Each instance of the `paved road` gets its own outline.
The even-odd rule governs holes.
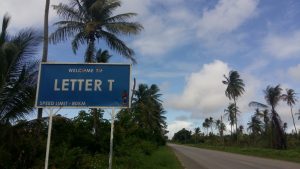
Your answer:
[[[269,159],[241,155],[223,152],[203,149],[185,146],[172,144],[168,144],[174,151],[176,155],[186,169],[300,169],[300,164],[295,163]]]

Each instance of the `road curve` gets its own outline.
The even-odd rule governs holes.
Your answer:
[[[289,162],[277,160],[268,159],[256,157],[241,155],[236,154],[217,151],[197,148],[193,147],[186,146],[173,144],[167,144],[171,147],[182,164],[186,169],[300,169],[300,164],[296,163]]]

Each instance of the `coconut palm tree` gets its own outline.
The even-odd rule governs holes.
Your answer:
[[[223,138],[223,134],[225,130],[226,132],[226,127],[224,123],[220,120],[219,119],[215,121],[216,127],[216,128],[219,132],[220,137]]]
[[[265,133],[267,133],[269,128],[269,124],[270,118],[269,117],[269,113],[268,109],[266,109],[261,113],[263,114],[264,128]]]
[[[30,29],[26,29],[20,32],[14,36],[10,36],[7,31],[10,19],[6,14],[3,19],[2,25],[2,29],[0,33],[0,59],[1,63],[0,72],[0,123],[8,123],[24,117],[33,110],[34,103],[35,97],[35,91],[37,76],[37,68],[38,62],[31,59],[33,55],[37,53],[37,48],[41,42],[41,38],[35,30]]]
[[[236,120],[235,112],[240,112],[238,111],[238,107],[236,107],[234,103],[230,103],[227,108],[227,109],[224,110],[225,114],[225,116],[229,117],[228,118],[229,124],[230,122],[231,130],[231,137],[232,135],[232,126],[235,124]]]
[[[194,130],[195,140],[195,145],[197,142],[197,140],[200,133],[200,127],[196,127]]]
[[[274,134],[274,137],[272,137],[273,141],[273,147],[275,147],[281,149],[286,149],[287,145],[286,146],[286,141],[284,136],[284,132],[282,126],[280,117],[277,112],[276,110],[276,106],[278,105],[280,100],[282,99],[282,94],[281,96],[282,88],[281,89],[280,85],[274,86],[276,87],[269,86],[264,90],[265,98],[266,101],[269,106],[266,105],[258,102],[250,102],[249,105],[250,106],[265,108],[270,108],[271,114],[272,123],[271,124],[272,133]]]
[[[227,85],[227,87],[225,91],[225,94],[230,100],[233,99],[235,107],[237,107],[236,102],[237,98],[243,94],[245,85],[243,81],[240,77],[239,73],[236,71],[231,71],[230,70],[228,78],[225,74],[224,76],[225,80],[221,82],[223,82],[223,84]],[[235,119],[236,131],[238,130],[237,121],[237,111],[235,111],[234,116],[235,114]]]
[[[243,135],[244,130],[244,126],[242,125],[240,125],[239,128],[239,133],[241,133]]]
[[[213,129],[214,121],[212,117],[209,117],[208,122],[211,129],[211,133],[213,134]]]
[[[208,135],[208,128],[210,127],[209,124],[209,119],[207,118],[205,118],[204,122],[202,124],[203,127],[206,128],[207,132],[207,137]]]
[[[261,121],[258,116],[255,115],[251,117],[251,121],[247,123],[248,127],[248,130],[250,130],[252,134],[256,136],[257,135],[261,134],[263,130],[262,127],[263,125]]]
[[[297,102],[296,95],[295,91],[292,89],[286,89],[286,94],[284,94],[282,95],[283,99],[288,105],[289,107],[290,105],[292,120],[293,118],[293,123],[295,130],[296,135],[297,133],[297,129],[296,127],[294,118],[292,109],[296,102]]]
[[[258,116],[254,115],[251,118],[251,122],[250,120],[247,124],[248,126],[247,130],[251,132],[251,136],[250,138],[252,137],[253,139],[254,144],[255,142],[255,138],[256,140],[257,136],[261,134],[263,129],[262,128],[263,125],[261,121]]]
[[[111,56],[107,50],[103,50],[103,51],[100,49],[99,49],[96,54],[96,62],[101,63],[108,63],[109,59],[113,56],[112,55]]]
[[[259,118],[263,117],[263,113],[258,109],[260,108],[256,108],[254,113],[254,117],[255,116]]]
[[[288,126],[286,122],[283,124],[283,128],[285,135],[286,133],[286,131]]]
[[[147,132],[142,134],[145,134],[145,138],[154,139],[155,137],[159,139],[163,137],[165,133],[166,126],[167,126],[165,121],[166,117],[164,116],[165,112],[165,111],[162,106],[162,102],[160,99],[161,94],[159,93],[160,91],[157,85],[152,85],[149,87],[145,84],[140,84],[138,88],[134,93],[135,93],[134,101],[132,107],[134,116],[134,120],[141,129],[144,129],[143,132]]]
[[[61,4],[53,6],[57,13],[62,19],[61,21],[54,23],[57,28],[51,35],[50,38],[51,42],[55,44],[62,41],[72,38],[72,47],[74,54],[78,50],[79,46],[86,44],[87,48],[85,54],[85,62],[95,62],[96,40],[104,40],[109,48],[115,51],[126,58],[130,59],[134,63],[136,62],[133,56],[135,52],[127,46],[123,41],[119,39],[118,35],[134,35],[139,33],[143,28],[138,22],[128,22],[129,19],[137,15],[136,13],[126,13],[114,15],[116,10],[121,6],[120,0],[70,0],[70,4]]]

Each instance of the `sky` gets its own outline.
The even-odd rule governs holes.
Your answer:
[[[227,75],[231,69],[239,72],[245,84],[245,93],[236,101],[241,112],[238,118],[238,124],[246,127],[255,109],[248,106],[249,102],[254,101],[265,103],[263,91],[268,85],[274,86],[280,84],[283,89],[291,88],[300,93],[300,21],[300,0],[294,0],[165,0],[122,0],[122,6],[114,13],[134,12],[139,15],[131,20],[139,22],[144,26],[144,30],[137,36],[127,37],[120,37],[134,50],[138,64],[133,66],[133,76],[137,78],[137,83],[157,84],[161,90],[163,104],[165,108],[169,132],[168,136],[172,137],[174,133],[183,128],[192,130],[196,127],[200,127],[203,132],[202,124],[204,119],[211,116],[215,119],[220,119],[230,101],[224,94],[226,86],[222,84],[223,74]],[[0,14],[2,18],[7,11],[12,18],[9,31],[13,33],[27,27],[33,27],[41,31],[43,30],[44,1],[38,0],[0,0]],[[83,55],[84,45],[76,55],[72,52],[70,42],[67,42],[49,46],[48,60],[54,62],[83,62]],[[293,129],[290,108],[282,101],[278,107],[278,112],[283,122],[287,122],[289,133]],[[52,24],[60,19],[51,7],[50,12],[50,34],[55,28]],[[116,53],[112,52],[113,56],[111,62],[120,63],[130,63]],[[62,112],[73,117],[79,111],[69,109]],[[51,0],[51,4],[67,3],[67,0]],[[108,49],[104,43],[100,41],[98,48]],[[298,102],[293,109],[297,113],[300,107]],[[296,120],[296,124],[300,129],[300,120]],[[229,131],[227,118],[223,117],[226,124]]]

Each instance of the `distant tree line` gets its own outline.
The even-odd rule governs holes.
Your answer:
[[[205,131],[199,133],[200,127],[195,128],[194,134],[184,128],[173,135],[172,141],[183,143],[202,143],[226,145],[252,146],[276,148],[277,149],[286,149],[290,147],[300,146],[300,139],[298,135],[294,117],[293,108],[297,101],[296,92],[292,89],[286,89],[286,93],[282,93],[282,89],[280,85],[274,86],[269,86],[263,91],[265,96],[266,103],[261,103],[254,101],[250,102],[248,106],[255,108],[255,110],[250,120],[247,124],[247,129],[248,133],[245,132],[243,125],[238,126],[238,116],[241,112],[236,103],[237,98],[243,94],[245,85],[238,72],[236,71],[230,71],[228,77],[224,75],[225,79],[222,83],[228,86],[225,91],[225,95],[231,100],[233,100],[233,103],[229,103],[226,109],[224,109],[224,114],[221,114],[221,119],[214,120],[213,117],[205,118],[202,126]],[[280,116],[276,109],[280,101],[285,101],[290,108],[291,117],[293,122],[293,128],[292,133],[286,133],[287,123],[282,123]],[[230,135],[224,135],[227,126],[223,122],[223,116],[226,118],[230,126]],[[295,115],[299,115],[298,119],[300,120],[300,113],[295,113]],[[215,134],[213,129],[216,129],[217,133]],[[235,125],[235,130],[232,129]]]

